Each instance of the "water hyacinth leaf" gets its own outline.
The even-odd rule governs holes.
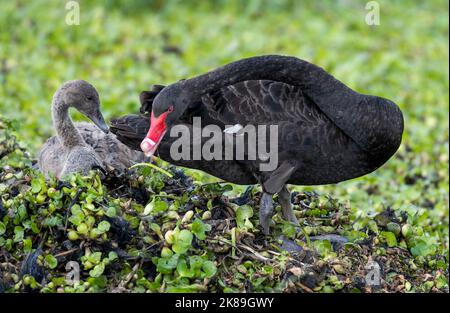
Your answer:
[[[398,245],[397,240],[395,234],[391,232],[385,231],[384,231],[380,233],[380,235],[386,242],[386,244],[390,247],[394,247]]]
[[[177,267],[179,256],[178,254],[175,254],[168,258],[154,258],[153,261],[156,265],[157,267],[157,271],[162,274],[171,274],[173,270]]]
[[[31,222],[30,226],[33,233],[38,234],[40,233],[40,230],[37,222],[35,216],[32,216],[31,218]]]
[[[393,222],[389,222],[387,225],[387,230],[393,233],[397,236],[400,234],[401,230],[401,226],[398,224]]]
[[[57,259],[52,255],[46,255],[44,261],[45,259],[45,264],[48,268],[53,269],[55,269],[57,267],[58,263]]]
[[[379,232],[378,227],[375,221],[374,220],[370,220],[372,221],[369,221],[367,225],[370,230],[376,234],[380,233]]]
[[[24,228],[20,226],[16,226],[14,229],[14,242],[21,242],[24,238]]]
[[[184,229],[174,234],[174,242],[172,246],[172,249],[175,253],[182,254],[186,253],[187,251],[191,246],[193,238],[193,234],[188,230]]]
[[[111,217],[109,218],[115,217],[117,216],[117,212],[116,208],[112,207],[108,207],[108,208],[105,213],[106,216]]]
[[[103,273],[105,269],[105,264],[103,263],[99,263],[91,270],[90,270],[89,274],[90,276],[95,278],[100,277]]]
[[[141,215],[146,216],[152,213],[153,214],[159,213],[167,210],[168,209],[168,205],[165,201],[161,200],[156,197],[154,197],[150,203],[148,203],[144,209],[144,211]]]
[[[20,205],[18,208],[17,212],[19,217],[22,221],[28,217],[27,210],[25,206],[24,205]]]
[[[77,228],[76,227],[78,233],[84,235],[88,234],[89,230],[88,226],[84,223],[82,223],[78,225]]]
[[[253,215],[253,210],[251,206],[247,205],[243,205],[243,206],[238,207],[236,211],[236,221],[239,228],[244,229],[251,229],[253,228],[253,224],[251,223],[250,219]]]
[[[410,250],[413,255],[416,256],[421,256],[426,257],[424,256],[432,255],[436,253],[437,248],[434,242],[430,242],[430,240],[426,240],[426,239],[421,238],[419,239],[415,239]]]
[[[357,242],[365,239],[369,236],[365,233],[360,231],[355,230],[352,230],[344,232],[344,236],[350,241],[348,242]]]
[[[26,253],[30,252],[32,249],[32,242],[31,238],[28,238],[23,241],[23,251]]]
[[[192,224],[192,232],[199,240],[203,240],[206,238],[206,234],[205,233],[211,230],[211,226],[209,224],[203,223],[201,219],[196,218]]]
[[[92,286],[94,286],[100,289],[102,289],[106,287],[107,285],[107,278],[103,275],[101,275],[97,277],[92,276],[87,279],[88,283]]]
[[[36,194],[40,192],[42,188],[41,187],[41,183],[39,179],[33,179],[31,182],[31,188],[32,186],[31,191]]]
[[[6,230],[6,227],[4,223],[0,221],[0,236],[4,234],[5,234]]]
[[[50,217],[45,218],[42,224],[45,226],[49,227],[53,227],[60,226],[62,225],[62,221],[61,217],[57,216],[48,216]]]
[[[317,251],[320,255],[325,256],[333,252],[333,249],[331,244],[329,240],[317,240],[312,242],[313,246]]]
[[[161,239],[163,239],[163,236],[161,232],[161,228],[158,224],[154,223],[151,223],[150,226],[151,230],[154,231],[157,236]]]
[[[287,222],[284,222],[283,224],[282,231],[284,235],[290,238],[295,238],[297,233],[296,227],[291,223]]]
[[[69,220],[74,226],[78,226],[83,222],[84,218],[84,216],[74,215],[72,215],[69,219]]]
[[[85,219],[86,224],[90,227],[92,227],[96,222],[96,220],[94,216],[90,215],[88,215]]]
[[[87,260],[94,264],[96,264],[100,263],[102,255],[102,253],[97,251],[92,253],[88,256],[87,255]]]
[[[113,261],[119,258],[118,257],[118,256],[116,252],[114,251],[110,251],[108,255],[108,259],[111,261]]]
[[[179,261],[176,268],[178,273],[180,276],[181,277],[185,277],[190,278],[194,277],[195,273],[194,270],[187,265],[186,260],[183,259]]]
[[[97,227],[98,231],[102,234],[109,231],[109,230],[111,226],[109,222],[105,221],[101,221],[98,225]]]
[[[72,216],[73,215],[78,215],[76,216],[80,215],[83,216],[85,215],[80,206],[81,205],[75,204],[74,204],[71,209]]]
[[[205,274],[205,275],[206,278],[210,278],[214,276],[216,274],[217,270],[217,269],[216,265],[211,261],[207,260],[203,262],[203,264],[202,269]]]

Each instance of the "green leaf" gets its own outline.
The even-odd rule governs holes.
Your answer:
[[[84,223],[82,223],[77,226],[77,232],[84,235],[88,234],[89,230],[88,226]]]
[[[329,240],[317,240],[312,242],[313,246],[317,251],[320,255],[325,256],[329,255],[333,250],[332,246]]]
[[[161,231],[161,227],[156,223],[151,223],[150,225],[150,229],[155,232],[158,236],[158,237],[163,238]]]
[[[74,226],[78,226],[83,222],[84,218],[85,217],[83,217],[72,215],[69,219],[69,220]]]
[[[53,269],[57,267],[58,263],[57,259],[52,255],[47,255],[44,260],[45,262],[45,264],[48,268]]]
[[[174,243],[172,246],[172,250],[176,253],[180,254],[184,254],[191,246],[193,238],[193,234],[189,231],[185,229],[178,232],[175,232],[174,237]]]
[[[89,277],[87,281],[88,281],[91,286],[94,286],[100,289],[102,289],[106,287],[107,285],[107,278],[103,275],[102,275],[98,277],[92,277],[94,276]]]
[[[168,258],[154,258],[153,261],[157,266],[157,271],[162,274],[171,274],[173,270],[177,267],[179,256],[178,254],[175,254]]]
[[[110,251],[108,255],[108,259],[111,261],[113,261],[119,258],[118,257],[118,256],[116,252],[114,251]]]
[[[433,255],[436,253],[437,249],[436,245],[423,239],[416,239],[413,244],[410,250],[412,254],[416,257],[418,256],[422,256],[424,257],[429,255]]]
[[[214,276],[216,274],[217,270],[217,268],[213,261],[206,260],[208,261],[204,261],[203,264],[202,269],[205,274],[206,279],[207,278],[210,278]]]
[[[105,213],[105,215],[111,218],[116,216],[117,214],[117,212],[115,208],[113,207],[108,207],[108,208]]]
[[[168,209],[168,205],[165,201],[161,200],[156,197],[154,197],[150,203],[148,203],[144,209],[144,212],[141,214],[145,216],[151,214],[151,213],[154,214],[165,211]]]
[[[245,229],[251,229],[254,227],[250,220],[249,220],[253,215],[253,210],[251,206],[247,205],[243,205],[243,206],[238,207],[236,211],[236,220],[238,227],[238,228]]]
[[[14,238],[14,242],[21,242],[24,238],[24,231],[23,227],[19,226],[16,226],[14,229],[14,234],[15,234]]]
[[[33,233],[38,234],[40,231],[38,225],[35,221],[32,221],[31,224],[31,229]]]
[[[380,237],[384,238],[385,241],[389,247],[394,247],[398,245],[397,240],[395,234],[391,232],[386,231],[382,231],[380,234]]]
[[[286,236],[290,238],[295,238],[297,234],[297,231],[295,227],[292,223],[286,222],[283,223],[282,233]]]
[[[5,234],[6,230],[6,227],[4,223],[0,221],[0,236],[4,234]]]
[[[23,241],[23,251],[26,253],[30,252],[32,249],[32,242],[31,238],[28,238]]]
[[[102,221],[98,224],[97,228],[100,234],[102,234],[109,231],[110,227],[110,223],[106,221]]]
[[[91,253],[88,257],[87,255],[87,258],[91,263],[96,264],[100,263],[102,255],[102,253],[100,252],[95,252]]]
[[[180,276],[181,277],[185,277],[190,278],[194,277],[195,273],[193,270],[194,269],[189,268],[185,260],[183,259],[179,261],[177,267],[177,271]]]
[[[89,274],[90,276],[95,278],[100,277],[103,273],[105,269],[105,264],[103,263],[99,263],[91,270],[90,270]]]
[[[206,232],[211,230],[211,226],[209,224],[203,223],[203,221],[197,218],[196,218],[192,224],[192,233],[200,240],[204,240],[206,237],[205,231]]]
[[[36,178],[37,179],[32,179],[31,184],[32,190],[31,188],[32,193],[36,193],[35,194],[40,192],[41,190],[42,189],[40,180]]]
[[[52,227],[58,226],[62,225],[62,222],[61,217],[57,216],[48,216],[50,217],[45,218],[43,222],[42,223],[43,226]]]

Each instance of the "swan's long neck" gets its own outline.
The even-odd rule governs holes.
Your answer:
[[[72,121],[69,114],[69,109],[70,105],[65,104],[61,97],[61,92],[57,92],[53,98],[52,107],[52,114],[53,124],[56,131],[57,135],[63,146],[67,148],[71,148],[76,146],[85,145],[85,142],[82,137],[79,133]]]
[[[179,82],[193,88],[188,88],[195,91],[196,95],[200,95],[217,89],[224,86],[247,80],[269,80],[278,81],[302,87],[302,90],[323,91],[323,86],[338,87],[352,93],[358,94],[347,87],[321,68],[306,61],[293,57],[274,55],[266,55],[239,60],[226,65],[202,75]]]
[[[189,98],[197,100],[204,94],[217,90],[222,87],[246,80],[271,80],[278,81],[301,87],[303,94],[311,99],[329,119],[364,150],[372,152],[385,147],[388,138],[378,130],[382,127],[386,129],[387,135],[391,135],[394,147],[401,138],[401,134],[403,130],[403,119],[400,111],[395,104],[384,99],[363,95],[351,89],[321,68],[303,60],[293,57],[274,55],[268,55],[245,59],[234,62],[202,75],[178,83],[182,90],[188,90]],[[390,134],[391,130],[396,135]]]

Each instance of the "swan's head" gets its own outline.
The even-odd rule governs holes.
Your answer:
[[[104,132],[108,134],[109,129],[100,110],[100,101],[99,96],[94,86],[83,80],[74,80],[65,83],[60,89],[59,92],[62,101],[65,105],[76,108],[80,112],[91,120],[98,127]]]
[[[145,155],[149,157],[153,155],[164,136],[168,128],[175,124],[178,119],[182,116],[189,104],[189,97],[185,90],[183,90],[181,81],[165,88],[159,92],[153,101],[150,122],[150,129],[141,144],[141,148]]]

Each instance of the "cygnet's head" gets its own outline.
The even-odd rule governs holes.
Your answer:
[[[80,112],[91,120],[98,127],[104,132],[108,134],[109,129],[100,110],[100,101],[99,96],[94,86],[83,80],[73,80],[65,83],[60,87],[59,92],[60,100],[68,106],[76,108]]]

